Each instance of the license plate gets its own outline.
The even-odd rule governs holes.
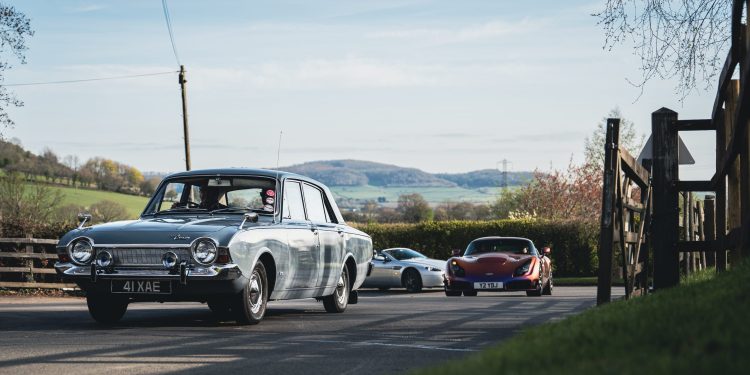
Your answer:
[[[111,293],[144,294],[171,294],[171,281],[142,280],[113,280],[111,286]]]
[[[503,283],[501,282],[475,282],[474,285],[474,289],[503,289]]]

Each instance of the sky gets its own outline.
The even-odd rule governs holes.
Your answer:
[[[709,118],[715,94],[715,83],[683,100],[675,93],[676,81],[650,81],[642,94],[626,80],[639,80],[639,61],[629,44],[604,50],[604,34],[592,13],[602,9],[604,1],[528,1],[338,0],[210,1],[168,1],[179,63],[186,67],[192,168],[231,167],[272,167],[281,166],[317,160],[360,159],[417,168],[430,172],[464,172],[498,167],[507,158],[511,171],[560,169],[582,160],[584,140],[612,108],[619,107],[624,117],[634,121],[639,133],[650,134],[650,113],[662,107],[672,108],[683,118]],[[18,138],[27,149],[39,153],[47,146],[61,156],[76,154],[82,160],[96,156],[111,158],[146,171],[172,172],[184,169],[181,101],[177,73],[146,77],[59,85],[18,86],[10,88],[26,105],[8,110],[17,126],[3,131],[4,138]],[[54,1],[26,0],[9,2],[30,18],[35,34],[28,42],[27,62],[5,72],[5,83],[44,82],[178,71],[179,65],[170,42],[160,0],[106,1]],[[712,132],[682,135],[697,164],[680,170],[682,179],[710,178],[715,164]]]

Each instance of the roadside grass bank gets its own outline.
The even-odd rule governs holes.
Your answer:
[[[750,307],[750,260],[732,270],[718,275],[708,271],[696,273],[685,279],[681,286],[627,301],[620,301],[588,310],[583,313],[555,323],[548,323],[528,329],[504,343],[463,359],[416,371],[414,374],[523,374],[532,371],[537,372],[575,374],[602,373],[632,374],[639,373],[673,374],[714,373],[746,373],[750,365],[750,340],[750,326],[746,322]]]

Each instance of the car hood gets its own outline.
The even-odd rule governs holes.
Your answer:
[[[441,269],[441,270],[445,270],[446,265],[446,261],[427,258],[428,259],[408,259],[401,262],[411,264],[418,266],[433,267]]]
[[[74,230],[65,235],[60,241],[60,246],[64,246],[74,238],[82,236],[91,238],[95,244],[157,244],[164,245],[168,244],[175,245],[188,244],[197,238],[204,237],[210,237],[216,240],[221,245],[225,245],[238,228],[242,218],[222,216],[209,217],[195,216],[176,217],[172,215],[152,218],[143,218],[136,220],[112,222]],[[244,228],[261,225],[268,225],[269,223],[260,222],[256,223],[245,223]]]
[[[488,253],[487,253],[474,256],[467,256],[451,259],[457,261],[461,266],[465,268],[467,274],[483,274],[489,272],[498,274],[506,274],[510,275],[520,266],[533,257],[532,255],[524,254]]]

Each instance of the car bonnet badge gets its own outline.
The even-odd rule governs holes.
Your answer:
[[[178,234],[174,235],[172,237],[173,240],[190,240],[190,238],[189,236],[185,236]]]

